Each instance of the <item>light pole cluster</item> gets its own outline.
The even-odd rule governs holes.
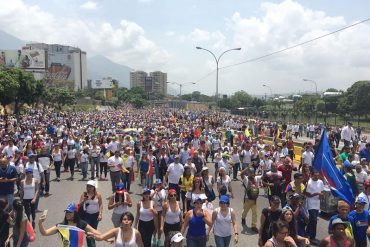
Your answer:
[[[179,95],[181,98],[182,92],[182,87],[184,86],[197,84],[194,82],[181,83],[173,82],[165,82],[168,84],[174,84],[179,86]]]
[[[216,57],[216,55],[214,53],[207,49],[197,46],[196,49],[203,50],[207,51],[208,52],[214,57],[216,64],[216,104],[218,101],[218,97],[219,93],[218,93],[219,75],[219,62],[221,58],[225,53],[236,50],[238,51],[242,49],[241,48],[237,48],[229,49],[221,53],[219,57]]]

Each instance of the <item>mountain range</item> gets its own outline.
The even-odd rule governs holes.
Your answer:
[[[106,57],[102,55],[95,55],[90,57],[87,53],[87,74],[88,79],[101,79],[105,77],[111,77],[119,81],[119,86],[129,88],[130,86],[130,71],[134,71],[129,67],[124,65],[118,64],[112,61]],[[0,50],[17,50],[22,48],[27,42],[20,39],[1,30],[0,31]]]

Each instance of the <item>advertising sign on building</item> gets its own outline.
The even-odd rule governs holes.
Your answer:
[[[100,80],[92,80],[91,85],[92,88],[95,89],[107,89],[114,88],[114,83],[112,79],[102,79]]]
[[[6,67],[14,67],[26,69],[45,69],[45,51],[41,50],[33,49],[29,49],[25,48],[27,49],[17,50],[10,50],[0,51],[0,65],[4,65]]]

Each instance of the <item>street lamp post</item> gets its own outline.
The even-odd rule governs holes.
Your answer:
[[[272,98],[272,88],[269,86],[265,84],[264,84],[261,86],[268,88],[270,91],[270,95]]]
[[[316,81],[309,79],[303,79],[303,81],[310,82],[314,84],[315,86],[316,97],[317,96],[318,96],[317,84]],[[317,123],[317,104],[315,104],[315,123]]]
[[[180,92],[179,96],[181,97],[182,93],[182,87],[184,86],[197,84],[194,82],[181,83],[173,82],[165,82],[168,84],[175,84],[179,86],[179,90]]]
[[[197,45],[196,49],[203,50],[207,51],[208,52],[214,57],[216,64],[216,103],[218,103],[218,89],[219,71],[219,62],[221,58],[225,53],[235,50],[241,50],[241,48],[237,48],[229,49],[221,53],[221,55],[217,58],[215,54],[209,50],[198,46]]]

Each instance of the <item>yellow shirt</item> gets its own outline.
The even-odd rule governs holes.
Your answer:
[[[194,177],[195,176],[191,175],[188,180],[186,177],[182,176],[180,178],[182,185],[185,186],[185,189],[181,189],[181,191],[187,191],[187,192],[192,190],[193,181]]]

